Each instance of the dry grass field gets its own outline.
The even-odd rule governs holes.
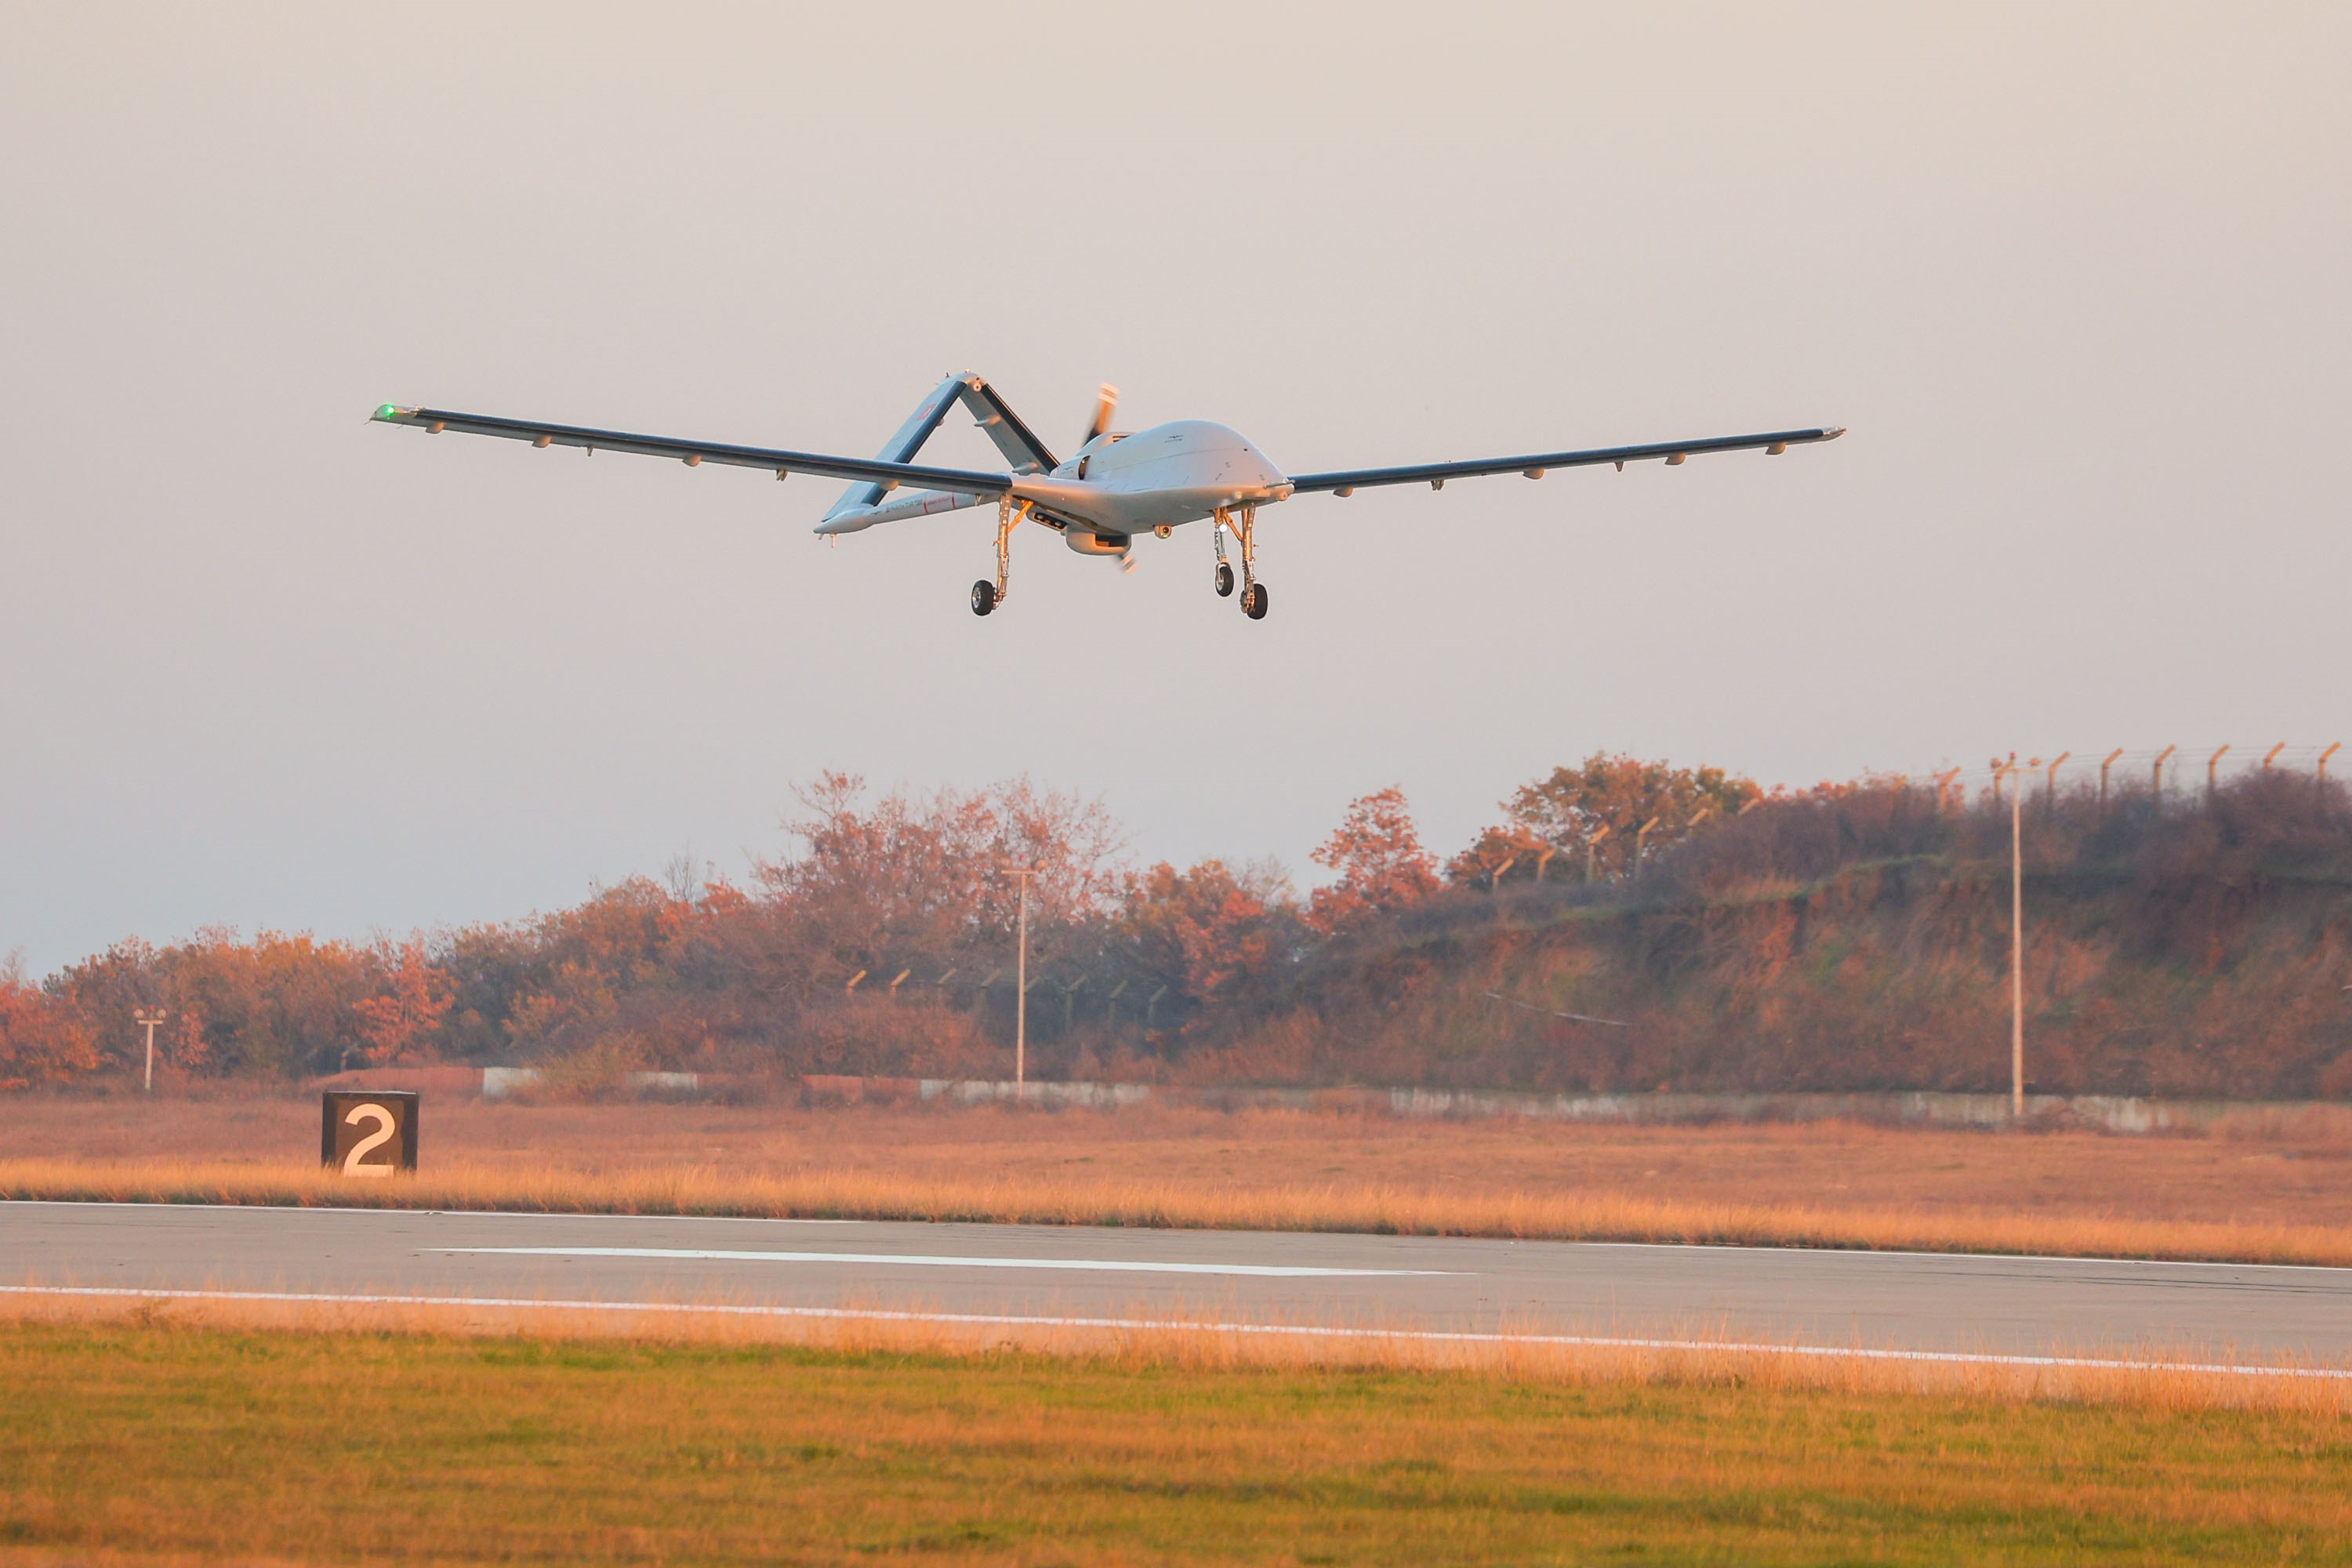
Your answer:
[[[2352,1263],[2352,1140],[2333,1124],[2252,1126],[2234,1138],[2123,1138],[2087,1133],[2006,1134],[1881,1129],[1843,1124],[1610,1129],[1511,1120],[1435,1121],[1354,1114],[1139,1108],[1115,1112],[866,1107],[820,1109],[649,1103],[532,1106],[427,1098],[419,1177],[367,1186],[322,1176],[315,1168],[316,1101],[288,1099],[0,1099],[0,1194],[85,1196],[971,1218],[2042,1251]]]
[[[2352,1562],[2352,1457],[2340,1414],[2292,1408],[1875,1392],[1737,1375],[1633,1378],[1446,1374],[1388,1367],[1188,1365],[1142,1352],[1072,1358],[502,1335],[257,1331],[162,1323],[0,1325],[0,1564],[226,1562],[814,1563],[913,1559],[982,1563],[1844,1563]]]

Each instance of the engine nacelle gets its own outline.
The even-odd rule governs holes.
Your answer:
[[[1131,545],[1131,536],[1124,534],[1098,534],[1076,526],[1068,526],[1063,531],[1065,542],[1069,549],[1083,555],[1103,557],[1124,557]]]

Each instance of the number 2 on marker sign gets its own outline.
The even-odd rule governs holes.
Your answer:
[[[368,1119],[375,1122],[377,1131],[352,1145],[347,1153],[341,1168],[341,1174],[365,1176],[389,1176],[394,1173],[391,1163],[362,1163],[362,1157],[392,1139],[396,1130],[395,1118],[387,1108],[380,1104],[361,1103],[352,1106],[343,1118],[345,1124],[356,1127]]]

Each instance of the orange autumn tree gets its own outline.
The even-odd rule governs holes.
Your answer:
[[[1596,752],[1577,765],[1556,767],[1549,775],[1523,786],[1503,804],[1507,821],[1488,828],[1448,865],[1447,875],[1455,884],[1494,886],[1503,879],[1538,879],[1547,862],[1564,854],[1580,875],[1588,868],[1602,878],[1632,872],[1637,854],[1646,860],[1685,840],[1703,826],[1733,818],[1765,793],[1754,781],[1714,766],[1688,767]]]
[[[1166,861],[1154,866],[1130,883],[1119,923],[1147,973],[1172,986],[1192,1005],[1209,1008],[1232,1002],[1245,987],[1264,977],[1276,955],[1278,931],[1276,917],[1287,895],[1274,877],[1246,869],[1239,877],[1220,861],[1211,858],[1181,872]]]
[[[0,1090],[22,1089],[36,1084],[62,1081],[94,1071],[100,1059],[89,1029],[52,998],[9,969],[0,969]]]
[[[352,1008],[368,1064],[377,1066],[415,1063],[431,1058],[433,1037],[454,1002],[454,991],[446,973],[428,960],[424,941],[414,938],[394,950],[385,943],[377,950],[382,971],[378,994],[354,1002]]]
[[[1318,931],[1337,935],[1378,917],[1397,912],[1428,898],[1439,889],[1435,860],[1423,847],[1402,790],[1393,786],[1354,800],[1333,836],[1310,856],[1315,863],[1337,874],[1334,883],[1313,892],[1304,919]]]

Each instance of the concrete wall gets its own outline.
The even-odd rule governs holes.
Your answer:
[[[1573,1123],[1660,1125],[1719,1122],[1797,1123],[1836,1120],[1882,1125],[1993,1129],[2011,1124],[2008,1096],[1918,1091],[1855,1094],[1671,1093],[1551,1095],[1404,1088],[1306,1089],[1118,1083],[926,1079],[814,1076],[803,1079],[803,1098],[809,1103],[1028,1104],[1037,1107],[1106,1110],[1151,1103],[1231,1110],[1286,1109],[1454,1119],[1515,1117]],[[2076,1127],[2120,1134],[2212,1131],[2226,1122],[2251,1131],[2326,1121],[2352,1131],[2352,1106],[2326,1102],[2166,1100],[2128,1097],[2032,1095],[2026,1098],[2026,1123],[2040,1129]],[[437,1068],[352,1072],[320,1082],[322,1087],[417,1088],[433,1093],[499,1099],[529,1093],[541,1079],[532,1068]],[[625,1086],[646,1095],[685,1097],[726,1089],[726,1082],[688,1073],[627,1074]]]

